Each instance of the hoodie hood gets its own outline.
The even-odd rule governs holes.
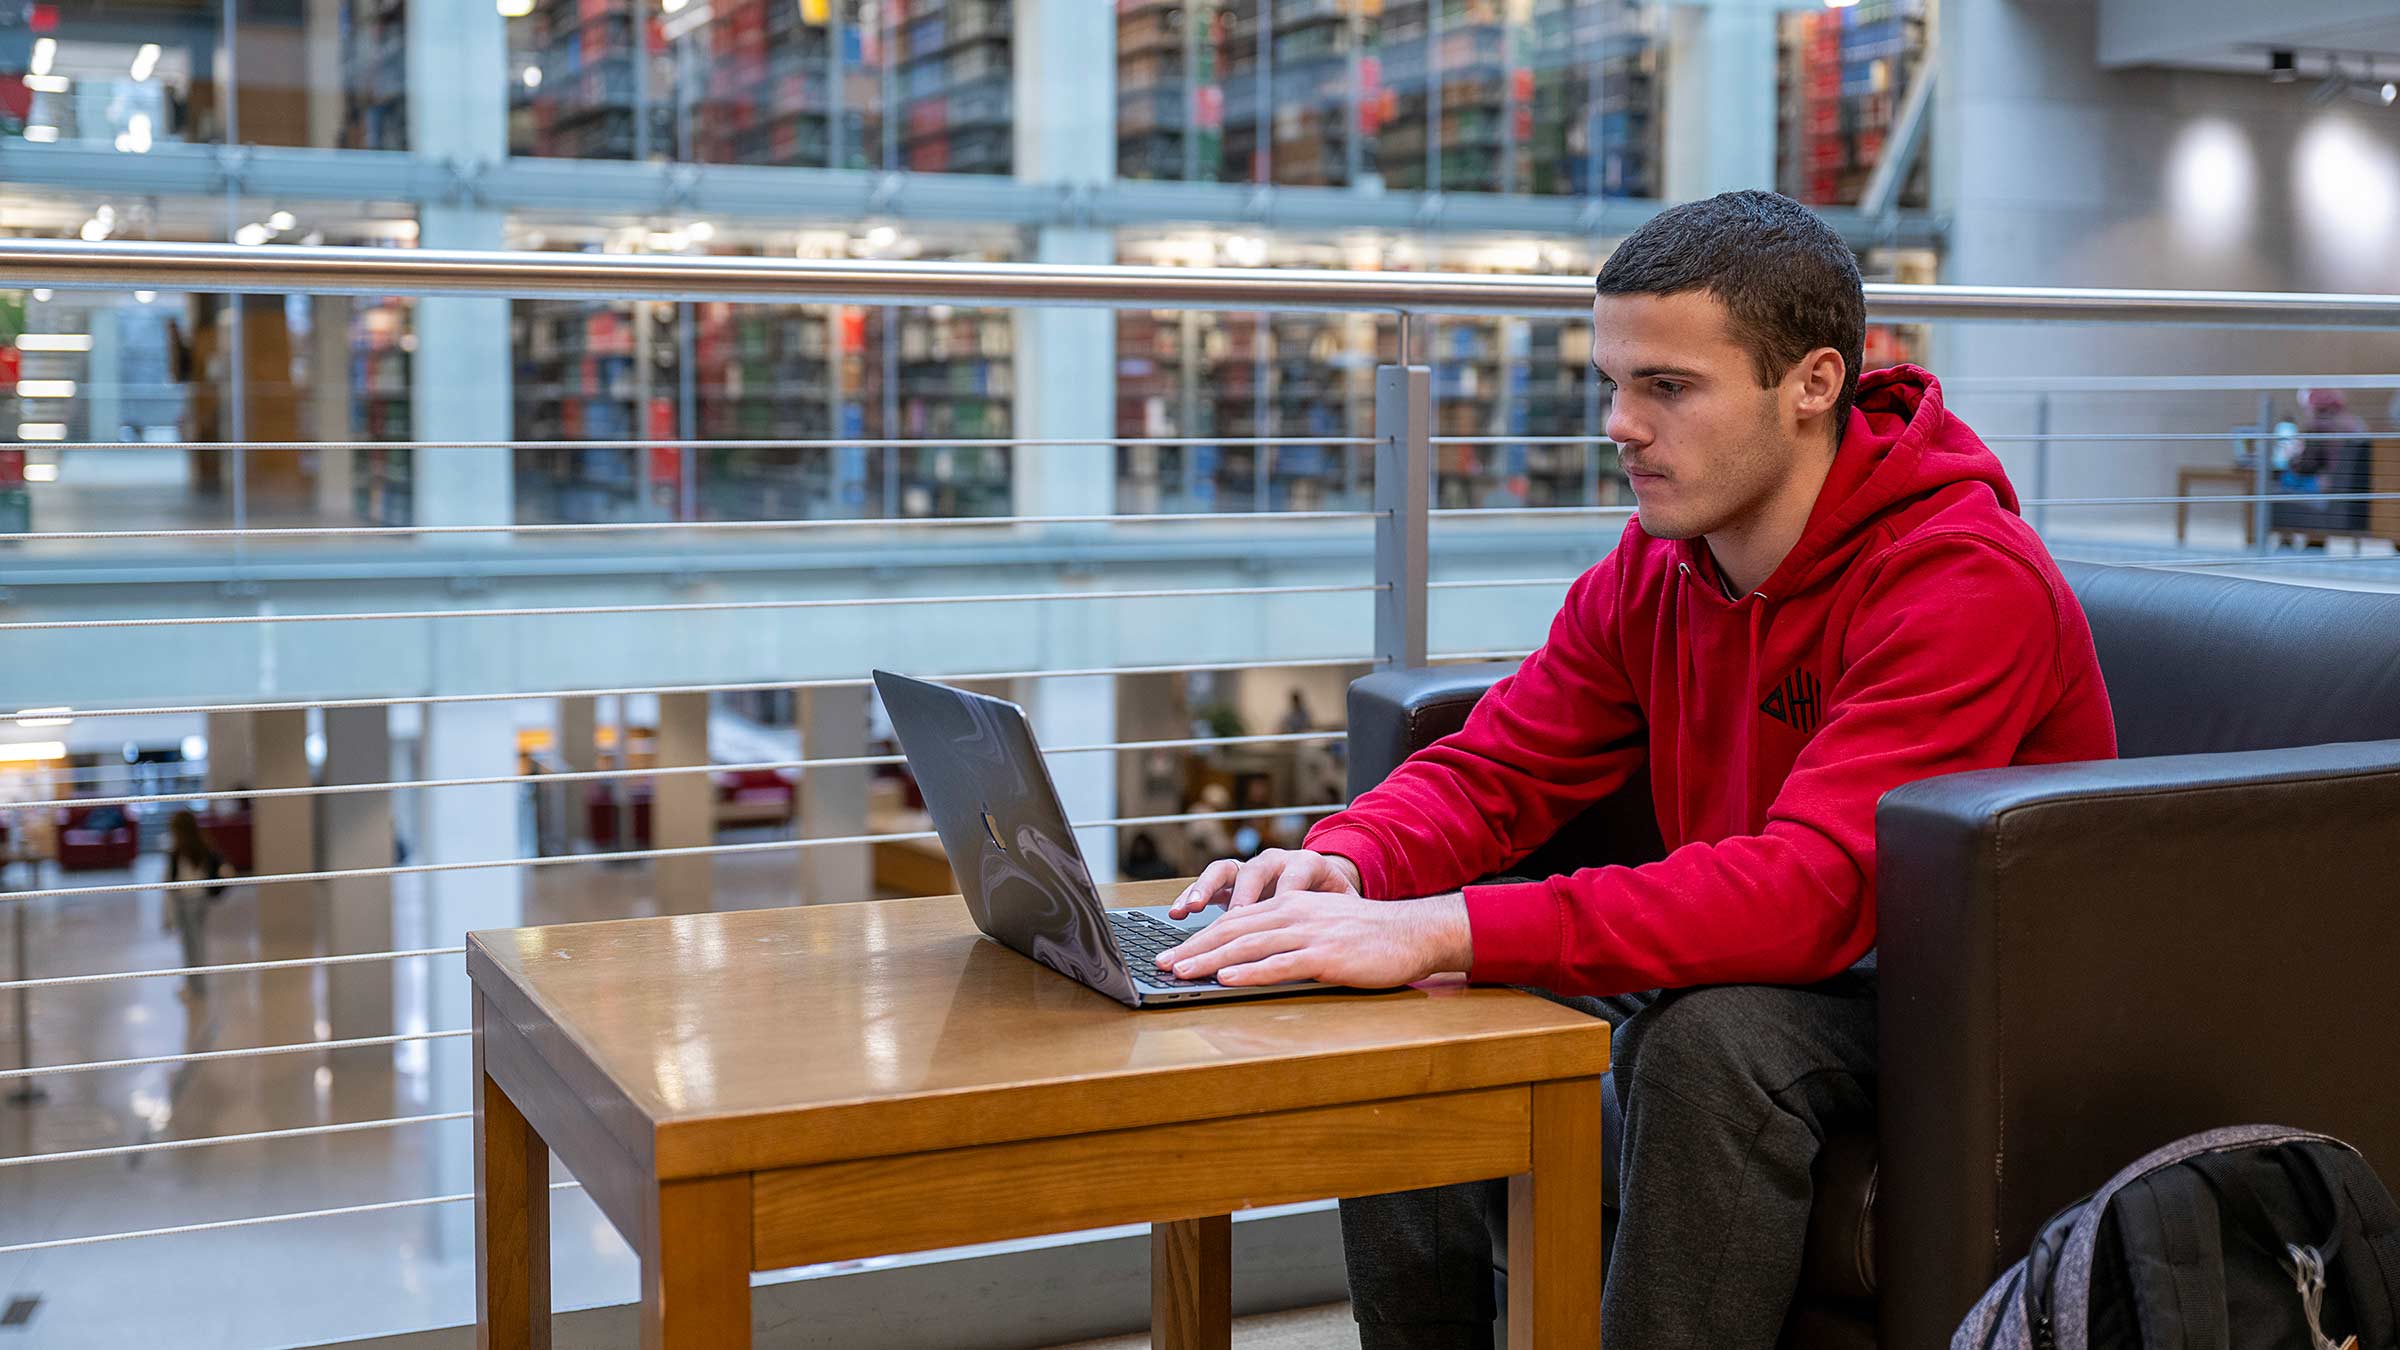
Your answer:
[[[1862,375],[1840,447],[1799,541],[1760,590],[1771,598],[1784,598],[1845,567],[1877,534],[1879,525],[1929,499],[1986,490],[2010,515],[2018,514],[2018,499],[1997,457],[1970,428],[1947,411],[1938,379],[1915,365],[1898,365]],[[1686,560],[1715,574],[1703,539],[1685,540]]]

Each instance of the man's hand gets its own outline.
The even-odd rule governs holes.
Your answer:
[[[1221,901],[1234,910],[1264,899],[1297,891],[1318,891],[1360,896],[1362,888],[1359,870],[1349,859],[1305,850],[1268,849],[1246,863],[1229,858],[1211,863],[1169,909],[1170,917],[1180,919]]]
[[[1312,980],[1364,989],[1405,985],[1437,973],[1467,970],[1472,964],[1472,939],[1462,894],[1395,902],[1370,901],[1348,893],[1291,891],[1237,908],[1156,959],[1160,966],[1185,979],[1214,978],[1226,985],[1257,985]]]

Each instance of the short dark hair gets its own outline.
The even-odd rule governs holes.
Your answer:
[[[1811,350],[1830,346],[1846,362],[1845,381],[1833,412],[1837,444],[1855,397],[1863,354],[1865,323],[1863,285],[1854,253],[1832,228],[1802,204],[1776,193],[1746,189],[1667,208],[1637,229],[1607,259],[1595,280],[1598,295],[1674,295],[1701,289],[1716,298],[1731,314],[1735,339],[1751,353],[1761,385],[1772,387]]]

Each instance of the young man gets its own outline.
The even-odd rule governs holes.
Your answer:
[[[1957,770],[2114,756],[2113,722],[2084,618],[1989,450],[1946,410],[1934,378],[1906,365],[1859,378],[1865,301],[1853,254],[1823,222],[1788,198],[1744,191],[1663,211],[1616,250],[1596,280],[1594,366],[1614,391],[1607,427],[1640,506],[1614,550],[1573,585],[1543,647],[1488,692],[1466,724],[1312,831],[1304,849],[1212,863],[1176,908],[1228,902],[1231,912],[1160,960],[1180,973],[1243,983],[1312,978],[1363,987],[1408,983],[1445,970],[1545,990],[1616,1024],[1611,1117],[1617,1221],[1602,1317],[1621,1350],[1771,1350],[1799,1279],[1816,1150],[1829,1132],[1871,1119],[1875,1076],[1876,802],[1895,785]],[[1489,1185],[1375,1197],[1343,1205],[1353,1298],[1366,1350],[1489,1347],[1492,1303]],[[1668,857],[1643,867],[1601,867],[1541,880],[1471,885],[1511,866],[1646,764]]]

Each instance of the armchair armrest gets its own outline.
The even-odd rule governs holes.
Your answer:
[[[1382,671],[1354,680],[1348,692],[1348,796],[1353,799],[1381,782],[1410,755],[1461,728],[1475,704],[1492,685],[1515,670],[1515,663],[1502,662]]]
[[[1460,729],[1476,703],[1493,684],[1516,669],[1514,662],[1477,664],[1378,672],[1353,681],[1348,696],[1348,796],[1353,799],[1378,785],[1409,756]],[[1507,869],[1512,876],[1542,877],[1609,863],[1635,865],[1657,859],[1664,854],[1645,768],[1622,787],[1561,827],[1552,839]]]
[[[2373,1163],[2400,1168],[2400,932],[2400,740],[2014,768],[1926,779],[1888,793],[1878,809],[1882,1058],[1879,1260],[1884,1345],[1941,1345],[1990,1280],[2024,1251],[2040,1221],[2152,1146],[2212,1126],[2267,1121],[2325,1130],[2355,1143]]]

